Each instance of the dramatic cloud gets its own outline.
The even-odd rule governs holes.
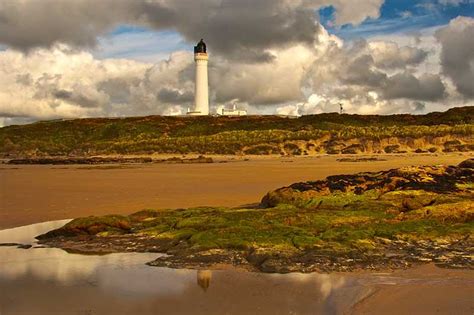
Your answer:
[[[381,97],[388,99],[404,99],[432,101],[444,98],[445,87],[439,75],[427,73],[418,76],[410,72],[411,67],[423,62],[429,53],[420,49],[407,46],[399,47],[396,43],[379,41],[369,42],[363,41],[355,42],[352,46],[344,47],[329,38],[326,52],[316,59],[307,76],[306,84],[309,91],[322,95],[333,95],[339,98],[351,99],[373,92],[377,93],[377,100]]]
[[[383,0],[353,0],[349,1],[333,0],[316,1],[306,0],[206,0],[199,1],[179,0],[52,0],[32,1],[0,1],[0,43],[23,50],[28,50],[35,47],[50,47],[58,43],[64,43],[74,47],[93,47],[97,42],[97,37],[110,31],[121,24],[131,24],[149,27],[159,30],[175,30],[189,42],[194,42],[203,37],[213,44],[213,51],[232,59],[263,61],[271,60],[273,56],[267,49],[286,47],[295,44],[312,44],[319,26],[315,21],[315,10],[321,7],[332,5],[336,8],[336,22],[341,24],[352,23],[359,23],[369,17],[377,17]]]
[[[118,24],[130,22],[139,18],[141,14],[132,1],[120,0],[104,0],[100,1],[88,0],[67,1],[57,0],[44,0],[40,1],[30,0],[7,1],[0,1],[0,42],[22,50],[26,50],[37,47],[50,47],[59,42],[78,47],[90,47],[95,45],[97,36],[109,31]]]
[[[277,106],[278,112],[311,113],[322,111],[336,111],[342,103],[348,112],[369,113],[386,113],[419,109],[421,100],[431,102],[443,99],[447,93],[444,84],[438,73],[415,74],[412,69],[425,60],[427,54],[424,50],[408,46],[401,46],[391,41],[360,41],[346,45],[337,37],[320,28],[314,35],[315,40],[312,46],[302,44],[268,51],[274,56],[272,62],[258,63],[229,59],[217,56],[211,59],[209,71],[211,104],[216,107],[235,102],[255,113],[260,112],[273,113]],[[14,50],[0,51],[0,116],[4,117],[3,123],[32,119],[47,119],[63,117],[120,116],[158,114],[182,114],[192,105],[194,92],[194,64],[192,52],[175,52],[166,60],[155,64],[119,59],[96,60],[89,52],[72,50],[66,45],[56,45],[50,49],[37,49],[25,54]]]
[[[145,73],[150,66],[127,60],[96,60],[88,52],[73,52],[64,46],[57,46],[50,50],[40,49],[25,55],[19,52],[9,50],[0,53],[0,116],[7,117],[33,117],[37,119],[47,119],[63,117],[81,117],[106,115],[113,116],[112,107],[123,106],[130,109],[130,113],[134,112],[133,107],[141,107],[137,104],[123,103],[114,103],[116,95],[105,90],[106,82],[121,81],[127,82],[124,86],[129,101],[136,94],[131,92],[137,85],[143,82]],[[114,93],[120,93],[120,89],[113,88]],[[152,110],[160,112],[159,108],[154,106]],[[120,115],[120,110],[116,113]]]
[[[448,26],[441,29],[436,32],[436,37],[442,45],[441,61],[443,72],[452,79],[459,93],[468,98],[474,98],[474,19],[467,17],[458,17],[450,22]]]
[[[210,70],[210,82],[216,96],[215,101],[219,103],[224,103],[234,99],[247,102],[253,104],[278,104],[283,102],[299,100],[304,98],[301,88],[301,82],[306,72],[307,66],[315,61],[314,49],[302,45],[272,52],[275,58],[271,63],[253,64],[237,63],[232,61],[216,60]]]
[[[427,52],[421,49],[414,47],[399,47],[397,43],[391,42],[387,42],[377,41],[369,43],[369,48],[373,57],[375,65],[382,68],[397,68],[404,67],[408,65],[415,65],[419,64],[424,61],[428,54]]]
[[[418,78],[411,74],[406,72],[400,73],[388,78],[384,92],[387,98],[391,99],[402,98],[407,98],[417,100],[433,101],[441,99],[444,95],[445,87],[438,75],[428,74],[423,75]]]
[[[361,90],[359,93],[355,94],[351,97],[345,97],[339,98],[336,96],[331,96],[316,94],[311,94],[306,102],[304,102],[282,106],[277,109],[277,113],[283,115],[293,115],[316,114],[326,112],[339,112],[340,106],[342,106],[344,111],[348,113],[369,114],[385,114],[410,111],[415,110],[416,104],[412,104],[410,101],[404,100],[389,101],[380,99],[377,93],[372,91],[368,92],[365,95]]]
[[[0,1],[0,43],[5,45],[0,52],[0,125],[29,122],[42,119],[106,116],[112,117],[156,114],[171,115],[184,113],[193,105],[194,89],[194,64],[192,51],[172,51],[166,60],[155,63],[98,57],[98,51],[107,39],[102,36],[122,25],[137,25],[156,30],[171,30],[175,40],[193,43],[202,37],[207,40],[210,52],[209,73],[211,107],[220,108],[224,105],[236,104],[252,113],[306,114],[339,110],[341,104],[346,112],[361,114],[415,112],[445,109],[450,106],[465,105],[474,98],[474,18],[459,17],[433,34],[383,36],[347,42],[330,33],[317,22],[317,8],[331,6],[335,9],[333,22],[340,25],[362,23],[366,18],[378,18],[383,0],[206,0],[200,1],[178,0],[30,0]],[[126,41],[125,35],[120,35],[121,41]]]

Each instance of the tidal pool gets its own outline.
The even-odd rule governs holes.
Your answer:
[[[32,248],[24,249],[13,246],[0,246],[0,315],[19,314],[327,314],[372,313],[401,314],[405,312],[428,313],[435,311],[441,313],[472,314],[474,307],[472,300],[474,289],[474,279],[471,271],[443,270],[430,265],[407,271],[398,271],[394,273],[365,273],[301,274],[274,274],[252,273],[234,269],[214,271],[206,270],[185,270],[151,267],[144,264],[154,259],[160,254],[152,253],[133,253],[98,255],[70,254],[60,249],[39,247],[34,240],[35,236],[65,224],[67,219],[37,224],[0,231],[0,243],[31,244]],[[418,288],[422,294],[412,294]]]

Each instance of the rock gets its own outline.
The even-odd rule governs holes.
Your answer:
[[[373,238],[378,242],[385,245],[388,245],[392,243],[392,240],[386,238],[378,237]]]
[[[17,246],[17,248],[24,249],[28,249],[32,247],[32,245],[30,244],[21,244]]]
[[[111,157],[47,157],[43,158],[35,158],[13,159],[8,161],[8,164],[39,164],[60,165],[83,164],[91,165],[100,164],[135,163],[149,163],[153,162],[152,158],[147,157],[139,158],[133,158]]]
[[[249,252],[249,253],[246,257],[247,261],[251,264],[255,266],[259,266],[263,264],[266,260],[270,258],[270,255],[262,250],[253,250]]]
[[[266,260],[260,265],[259,264],[258,269],[264,272],[271,273],[288,273],[296,270],[295,266],[291,264],[289,264],[284,260],[272,257]]]
[[[122,234],[130,232],[131,228],[131,223],[128,217],[117,215],[108,215],[101,217],[96,217],[92,216],[84,218],[75,219],[58,229],[50,231],[36,237],[39,240],[63,236],[64,237],[86,237],[104,232],[112,234]]]
[[[296,183],[267,193],[263,198],[260,205],[265,208],[273,207],[279,204],[291,204],[297,206],[309,204],[316,198],[338,193],[352,193],[360,195],[370,190],[379,191],[382,195],[390,192],[418,190],[436,194],[454,193],[460,191],[458,185],[471,181],[474,176],[474,168],[471,167],[474,159],[470,159],[457,166],[425,166],[407,167],[379,172],[368,172],[350,175],[339,175],[329,176],[324,180],[313,181]],[[434,203],[435,199],[429,196],[416,196],[415,200],[407,200],[402,203],[402,208],[408,211],[417,209]]]
[[[178,163],[188,164],[197,163],[213,163],[213,159],[209,157],[205,157],[201,155],[200,157],[186,159],[175,157],[162,160],[154,160],[150,157],[56,157],[34,158],[12,159],[8,161],[8,164],[20,164],[18,165],[27,164],[54,165],[70,165],[77,164],[81,165],[118,164],[134,164],[157,163],[175,164]]]
[[[400,145],[396,144],[397,145],[390,145],[385,147],[384,149],[385,153],[399,153]]]
[[[435,199],[432,197],[434,196],[426,195],[418,196],[418,195],[416,196],[411,196],[407,198],[404,198],[401,203],[402,207],[401,212],[406,212],[419,209],[427,206],[432,205],[435,203]]]
[[[28,249],[32,247],[32,245],[28,244],[12,243],[0,243],[0,247],[16,247],[22,249]]]
[[[362,157],[358,158],[341,158],[336,160],[336,161],[341,162],[363,162],[380,161],[386,161],[386,159],[373,157]]]
[[[342,149],[341,153],[344,154],[357,154],[363,152],[364,150],[363,146],[360,144],[354,144]]]
[[[472,159],[468,159],[464,161],[457,165],[461,168],[463,168],[474,169],[474,158],[470,158]]]
[[[22,244],[16,243],[0,243],[0,247],[12,247],[19,246]]]

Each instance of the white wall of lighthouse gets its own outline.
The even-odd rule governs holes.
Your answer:
[[[208,73],[208,53],[195,53],[194,57],[196,65],[195,88],[195,106],[194,113],[200,115],[209,115],[209,108]]]

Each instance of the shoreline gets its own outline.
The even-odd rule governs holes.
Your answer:
[[[386,159],[397,157],[439,157],[462,156],[467,157],[474,156],[474,151],[457,151],[452,152],[426,152],[418,153],[414,152],[394,153],[367,153],[345,154],[331,154],[325,153],[304,155],[254,154],[205,154],[201,153],[171,154],[154,153],[152,154],[102,154],[69,156],[53,155],[0,157],[0,165],[70,165],[93,164],[135,164],[139,165],[156,164],[168,164],[207,163],[240,162],[250,161],[287,160],[309,160],[325,158],[334,159],[339,162],[359,162],[382,161]]]
[[[2,191],[3,209],[0,213],[0,228],[9,228],[39,222],[93,215],[101,215],[113,213],[128,214],[143,209],[166,209],[196,207],[204,205],[213,206],[238,207],[256,203],[270,190],[299,181],[324,179],[328,175],[349,174],[364,171],[378,171],[396,167],[414,165],[457,164],[473,154],[451,154],[438,155],[368,155],[382,158],[386,161],[346,162],[337,162],[341,155],[335,156],[308,157],[302,156],[287,158],[268,156],[246,157],[241,159],[234,156],[229,157],[228,163],[219,163],[213,155],[214,163],[184,164],[85,165],[16,165],[0,164],[0,179],[3,184]]]
[[[154,252],[167,254],[148,264],[152,266],[196,269],[229,264],[252,270],[269,273],[348,271],[362,269],[380,270],[389,269],[402,269],[414,263],[433,262],[442,267],[474,269],[472,256],[474,245],[472,237],[474,213],[473,196],[474,159],[470,158],[454,166],[413,166],[374,172],[329,176],[323,180],[299,182],[268,192],[257,207],[235,208],[210,207],[164,210],[146,209],[127,216],[117,215],[80,217],[59,228],[38,236],[39,243],[73,252],[91,253],[134,252]]]
[[[430,266],[446,270],[473,271],[474,267],[470,258],[472,246],[472,242],[469,238],[434,241],[411,241],[379,239],[386,247],[376,252],[354,251],[346,253],[331,252],[327,250],[319,252],[300,252],[292,257],[286,253],[270,255],[263,250],[250,249],[250,251],[217,249],[200,252],[187,250],[180,254],[180,244],[174,244],[140,236],[122,236],[102,238],[82,235],[75,237],[62,237],[51,239],[28,240],[23,238],[15,239],[5,242],[9,238],[4,237],[4,241],[0,243],[0,248],[16,248],[20,250],[31,250],[43,248],[57,248],[71,254],[104,256],[102,255],[134,253],[153,254],[159,255],[156,259],[145,263],[149,266],[176,269],[221,271],[225,270],[235,270],[245,272],[272,274],[300,273],[305,274],[317,273],[328,274],[344,274],[361,275],[373,273],[396,273]],[[29,225],[11,229],[0,230],[4,235],[8,230],[23,229],[34,229],[36,225],[44,225],[57,226],[57,222],[65,222],[70,220],[60,220]],[[447,258],[452,256],[451,252],[455,252],[457,257],[462,257],[463,261],[458,260],[454,263]],[[431,258],[437,250],[437,258]],[[55,230],[45,230],[46,234]],[[301,256],[306,258],[296,262]],[[314,260],[308,264],[309,258]]]
[[[307,305],[312,307],[297,309],[302,313],[325,312],[329,310],[343,314],[386,314],[415,313],[470,314],[473,307],[471,290],[474,286],[474,274],[472,270],[440,268],[431,263],[415,264],[405,269],[393,270],[354,270],[350,272],[340,272],[271,274],[251,271],[229,265],[218,265],[212,270],[202,268],[197,270],[162,268],[150,268],[144,264],[156,255],[132,253],[83,257],[69,254],[59,249],[43,247],[31,243],[33,235],[61,226],[62,222],[49,222],[12,231],[11,237],[0,234],[1,241],[18,241],[34,247],[21,249],[0,247],[6,262],[2,271],[6,275],[0,282],[0,286],[7,294],[0,303],[6,303],[9,311],[36,312],[39,304],[46,311],[58,311],[58,297],[69,302],[61,310],[82,312],[83,299],[77,296],[77,290],[90,292],[90,308],[98,311],[108,309],[122,299],[121,291],[125,287],[134,292],[143,293],[133,308],[130,299],[115,308],[119,313],[126,306],[131,313],[154,314],[156,308],[143,313],[143,304],[161,299],[159,305],[161,309],[176,312],[176,301],[168,296],[170,291],[187,300],[180,312],[206,314],[210,307],[220,313],[229,310],[220,307],[222,298],[228,298],[232,301],[243,299],[254,302],[232,309],[236,313],[249,313],[258,306],[263,314],[272,314],[288,307],[285,298],[292,295],[294,304],[288,312],[296,310],[298,306]],[[268,292],[265,301],[262,305],[261,292]],[[182,294],[172,288],[186,288]],[[38,297],[39,292],[48,292]],[[100,274],[92,271],[100,269]],[[61,272],[56,272],[59,265]],[[159,292],[166,292],[164,297]],[[46,274],[48,281],[44,280]]]
[[[212,270],[224,270],[231,268],[253,272],[285,274],[286,273],[323,273],[346,272],[353,273],[374,271],[383,272],[409,269],[419,266],[432,264],[439,268],[454,270],[474,270],[474,266],[471,259],[472,251],[472,241],[465,238],[461,239],[443,240],[439,242],[422,240],[418,241],[390,240],[384,239],[379,242],[384,243],[388,242],[384,248],[376,251],[365,251],[355,250],[345,253],[325,249],[320,251],[316,250],[302,251],[295,253],[276,253],[268,252],[263,249],[251,249],[247,251],[238,250],[214,249],[203,251],[181,250],[179,244],[172,244],[168,242],[161,242],[151,238],[137,237],[110,237],[104,238],[85,236],[80,236],[69,238],[58,238],[51,240],[39,240],[38,245],[61,249],[69,253],[87,255],[104,255],[118,253],[155,253],[161,255],[156,259],[146,263],[150,266],[177,269]],[[10,244],[24,249],[23,244]]]

